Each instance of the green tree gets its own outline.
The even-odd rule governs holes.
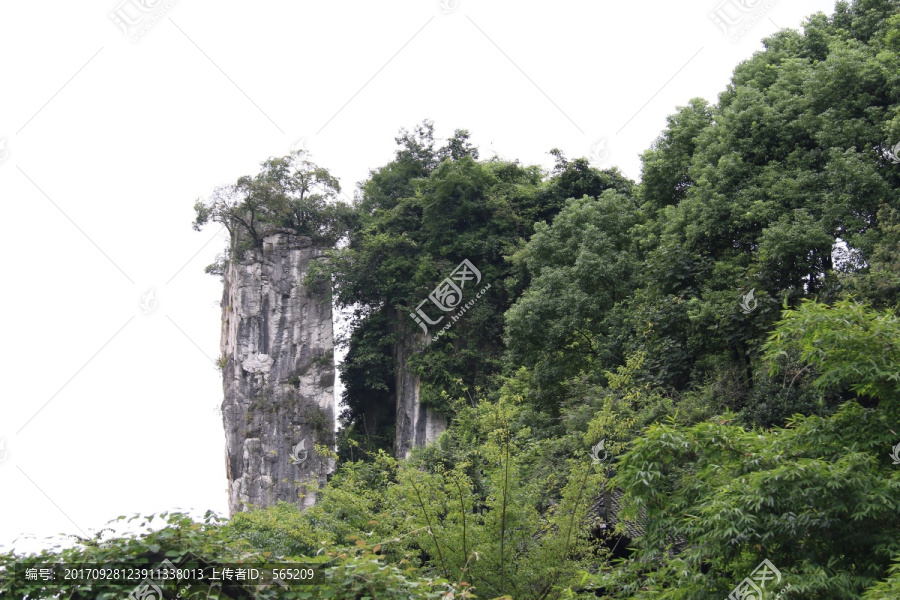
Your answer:
[[[516,255],[516,260],[524,263],[532,278],[530,286],[506,314],[506,341],[509,363],[533,369],[536,385],[544,402],[559,403],[564,382],[584,372],[600,372],[621,363],[622,357],[617,334],[615,308],[626,301],[633,292],[640,259],[632,241],[631,230],[642,218],[632,198],[608,189],[597,198],[586,197],[570,201],[550,225],[542,222],[536,225],[534,234],[525,248]]]
[[[348,408],[342,418],[348,435],[367,448],[386,448],[391,436],[385,432],[393,427],[397,354],[399,345],[411,344],[411,336],[420,331],[409,315],[464,258],[477,267],[490,289],[447,334],[433,341],[425,352],[413,354],[407,363],[421,381],[420,396],[425,404],[445,411],[444,390],[452,397],[462,395],[464,387],[488,386],[491,377],[501,370],[503,314],[521,287],[520,274],[507,260],[531,234],[535,214],[543,211],[549,196],[545,195],[541,169],[502,161],[477,161],[477,150],[468,143],[469,132],[458,129],[443,147],[436,147],[432,124],[426,120],[411,133],[404,130],[396,140],[399,146],[394,161],[375,171],[363,185],[356,206],[360,220],[346,247],[333,253],[331,264],[338,304],[354,310],[354,324],[342,373],[346,384],[344,400]]]
[[[246,248],[262,248],[263,238],[275,228],[288,228],[300,235],[308,236],[317,244],[332,246],[345,236],[353,224],[354,214],[350,206],[338,199],[340,184],[325,168],[317,166],[306,158],[301,151],[287,156],[268,159],[262,163],[260,172],[255,176],[242,176],[235,183],[217,188],[207,200],[196,200],[193,228],[198,231],[209,222],[220,223],[228,229],[232,242],[228,256],[239,258]]]
[[[848,301],[829,306],[811,302],[785,312],[766,348],[773,370],[786,352],[795,351],[820,374],[812,384],[821,390],[837,385],[850,386],[875,407],[867,409],[853,400],[828,417],[796,415],[785,428],[751,432],[733,424],[730,414],[686,429],[666,423],[651,426],[617,462],[617,473],[610,486],[625,490],[622,517],[642,521],[645,532],[636,542],[637,555],[603,583],[622,590],[620,597],[717,598],[735,586],[766,557],[782,571],[793,595],[812,599],[857,598],[876,581],[886,577],[890,563],[900,555],[900,474],[891,464],[889,452],[897,437],[892,430],[900,413],[900,354],[900,320],[890,311],[878,312]],[[666,553],[674,547],[684,550]]]

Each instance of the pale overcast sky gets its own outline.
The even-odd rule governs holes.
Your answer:
[[[5,383],[0,414],[0,545],[32,550],[37,536],[92,533],[119,515],[182,509],[227,512],[220,374],[213,364],[219,353],[221,281],[202,272],[225,243],[212,226],[200,234],[191,230],[194,199],[257,169],[266,157],[285,154],[302,138],[313,159],[339,177],[348,197],[368,172],[392,159],[398,129],[432,118],[441,138],[467,127],[483,154],[551,167],[550,148],[559,147],[571,158],[596,153],[599,167],[617,166],[630,178],[640,179],[639,155],[659,135],[669,114],[695,96],[714,102],[738,63],[762,48],[760,40],[781,28],[798,28],[807,14],[833,11],[834,0],[536,1],[398,0],[393,2],[282,0],[91,0],[83,2],[5,0],[0,5],[0,193],[6,211],[0,244],[6,272],[0,302],[5,327],[0,359]],[[158,303],[145,315],[140,300],[152,288]]]

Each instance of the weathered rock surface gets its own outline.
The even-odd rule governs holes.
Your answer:
[[[425,334],[413,333],[404,328],[405,322],[402,318],[410,319],[407,315],[398,311],[395,317],[400,328],[399,343],[394,346],[396,409],[395,455],[399,458],[409,458],[412,448],[423,446],[437,439],[447,426],[446,416],[428,407],[422,406],[420,399],[420,387],[418,378],[408,369],[407,360],[414,352],[421,352],[427,342]]]
[[[334,448],[334,387],[333,330],[330,291],[326,284],[310,289],[302,283],[312,263],[323,258],[323,250],[312,245],[310,239],[280,230],[265,237],[263,248],[247,251],[241,261],[233,261],[224,272],[222,343],[224,397],[222,411],[226,437],[226,455],[230,513],[271,506],[282,500],[306,507],[315,503],[314,489],[323,485],[334,466],[332,460],[319,455],[314,448],[315,443]]]

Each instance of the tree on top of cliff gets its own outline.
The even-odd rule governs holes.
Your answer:
[[[285,156],[269,158],[261,164],[260,172],[254,176],[241,176],[236,183],[218,187],[207,200],[198,199],[194,206],[196,216],[192,227],[198,231],[209,222],[221,223],[228,229],[232,240],[230,256],[239,256],[248,248],[261,248],[263,239],[274,228],[288,228],[300,235],[307,235],[317,244],[332,246],[348,232],[352,222],[353,209],[349,205],[339,200],[340,184],[328,171],[307,159],[302,151]]]

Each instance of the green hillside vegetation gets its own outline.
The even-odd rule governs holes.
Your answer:
[[[237,515],[229,521],[161,515],[168,525],[152,533],[110,540],[82,539],[72,548],[31,555],[0,555],[0,597],[123,598],[122,586],[60,587],[9,578],[13,563],[94,563],[198,557],[211,562],[312,562],[320,573],[316,585],[223,590],[187,589],[181,598],[324,598],[366,600],[442,598],[722,600],[766,559],[781,573],[766,586],[767,598],[886,600],[900,598],[900,461],[894,448],[900,441],[900,158],[890,152],[900,140],[900,0],[839,1],[832,16],[809,16],[802,33],[785,30],[765,39],[765,49],[740,65],[715,105],[695,98],[672,114],[657,141],[644,154],[641,182],[554,149],[552,170],[480,156],[463,128],[440,144],[429,120],[398,134],[396,157],[359,184],[353,204],[341,203],[337,179],[301,154],[267,160],[259,173],[196,203],[196,228],[213,221],[228,225],[236,241],[211,272],[256,243],[269,227],[288,227],[329,247],[330,261],[309,277],[331,278],[335,305],[353,313],[347,353],[340,372],[346,384],[335,474],[305,513],[288,504]],[[421,329],[408,315],[465,258],[492,287],[453,327],[408,361],[421,382],[422,403],[450,415],[450,427],[435,444],[416,450],[408,461],[393,458],[395,348]]]

